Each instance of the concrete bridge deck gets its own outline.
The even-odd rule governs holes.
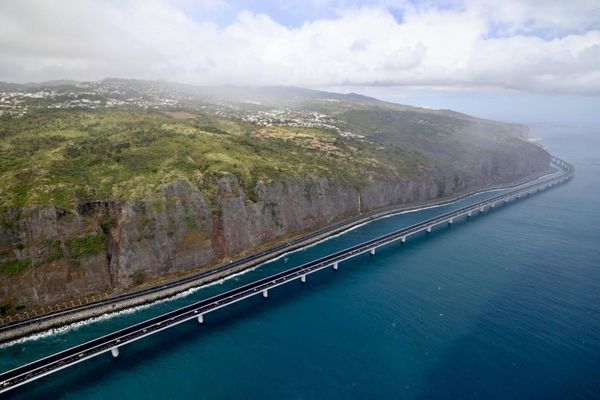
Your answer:
[[[335,253],[319,259],[259,280],[246,285],[181,308],[71,348],[4,373],[0,374],[0,393],[8,391],[14,388],[107,352],[111,352],[113,357],[117,357],[122,346],[189,320],[195,319],[200,323],[204,323],[204,315],[255,295],[268,296],[269,290],[296,280],[305,283],[307,276],[325,268],[332,268],[337,270],[341,262],[365,253],[375,254],[377,248],[396,242],[405,242],[407,238],[420,232],[431,232],[432,228],[441,224],[451,224],[462,218],[470,217],[477,213],[482,213],[487,209],[516,200],[564,182],[573,176],[574,168],[565,161],[555,158],[553,162],[562,169],[562,174],[554,178],[531,184],[474,204],[438,216]]]

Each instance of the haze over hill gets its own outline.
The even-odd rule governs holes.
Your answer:
[[[341,171],[352,171],[350,165],[332,165],[343,161],[360,166],[372,151],[379,162],[362,166],[362,173],[375,173],[378,168],[390,168],[397,176],[414,174],[414,168],[397,169],[399,165],[418,159],[421,165],[449,170],[451,166],[440,163],[452,161],[467,186],[473,169],[483,162],[481,150],[506,153],[509,158],[515,146],[525,147],[517,138],[526,139],[526,126],[497,123],[446,110],[434,110],[398,105],[355,94],[344,95],[298,88],[274,87],[202,87],[164,82],[107,79],[99,82],[58,82],[22,85],[4,85],[13,89],[4,93],[0,101],[0,114],[10,118],[4,118],[4,136],[14,140],[6,142],[5,150],[15,153],[16,160],[26,153],[22,136],[14,137],[12,130],[25,130],[32,119],[47,125],[50,132],[39,131],[33,132],[34,147],[39,148],[42,138],[49,142],[46,146],[53,155],[59,150],[73,156],[89,149],[94,157],[106,151],[106,156],[123,158],[120,153],[127,150],[129,137],[125,126],[148,121],[150,125],[145,133],[157,136],[147,139],[151,145],[153,139],[166,139],[159,134],[168,126],[171,134],[178,129],[197,129],[196,141],[202,134],[217,137],[227,143],[241,140],[252,141],[253,147],[270,137],[286,142],[327,137],[334,147],[338,145],[364,147],[362,156],[345,158],[347,151],[340,153],[340,160],[332,160],[331,168],[337,168]],[[44,195],[28,195],[21,190],[13,188],[13,193],[20,193],[20,200],[10,195],[4,196],[4,206],[41,205],[52,199],[53,194],[69,202],[80,188],[72,187],[70,193],[56,193],[52,189]],[[258,178],[252,168],[269,169],[268,165],[250,167],[239,160],[232,164],[219,159],[219,168],[244,178],[269,179],[268,174]],[[94,144],[81,144],[82,136],[58,132],[57,121],[89,130],[92,125],[96,131],[88,133]],[[90,190],[104,190],[98,198],[109,198],[122,193],[111,193],[109,188],[126,178],[113,175],[104,189],[100,183],[69,182],[74,185],[88,186]],[[177,173],[178,168],[158,168],[164,164],[138,162],[163,174]],[[66,159],[46,159],[55,166]],[[319,171],[308,163],[306,173]],[[108,124],[122,124],[120,128],[109,130]],[[512,178],[507,175],[488,178],[493,179]],[[107,132],[119,133],[118,140]],[[228,159],[235,160],[235,154],[228,154]],[[129,186],[132,194],[139,188]],[[93,124],[84,119],[99,120]],[[209,141],[214,145],[218,140],[213,138]],[[176,156],[164,154],[166,159]],[[120,168],[125,174],[129,168]],[[48,178],[41,174],[38,179]]]

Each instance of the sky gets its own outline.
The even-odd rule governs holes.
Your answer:
[[[362,93],[387,100],[434,108],[448,108],[490,118],[527,123],[575,123],[600,125],[600,80],[600,0],[445,0],[435,1],[397,0],[261,0],[102,0],[1,0],[0,5],[0,81],[25,82],[59,79],[96,80],[108,77],[158,79],[196,84],[289,85]]]

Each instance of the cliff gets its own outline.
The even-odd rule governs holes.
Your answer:
[[[351,95],[345,100],[337,94],[329,102],[310,91],[319,98],[307,104],[306,98],[288,105],[296,110],[259,112],[251,117],[234,104],[226,111],[187,105],[180,111],[99,110],[39,111],[21,119],[0,119],[0,296],[0,314],[74,301],[97,294],[108,295],[178,276],[327,224],[390,205],[400,205],[446,197],[493,185],[506,183],[548,170],[550,157],[545,151],[522,140],[523,127],[491,122],[445,111],[434,112],[399,106]]]
[[[236,177],[227,175],[218,181],[217,209],[213,212],[197,187],[187,180],[180,179],[161,187],[159,197],[145,201],[101,201],[81,204],[74,210],[62,210],[52,206],[11,210],[5,213],[0,230],[0,252],[5,255],[13,250],[18,260],[25,260],[33,266],[14,273],[5,272],[0,284],[0,297],[5,308],[19,306],[34,307],[68,301],[99,293],[111,293],[161,278],[172,276],[246,252],[271,242],[371,210],[394,204],[412,203],[436,198],[498,182],[501,175],[507,181],[541,171],[548,165],[541,160],[534,162],[522,159],[520,163],[496,164],[490,160],[481,168],[489,174],[476,183],[456,185],[456,177],[441,175],[418,181],[371,181],[358,188],[326,178],[298,181],[286,181],[269,184],[259,182],[254,193],[255,202],[247,198]]]

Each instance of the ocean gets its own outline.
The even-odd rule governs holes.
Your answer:
[[[4,394],[6,398],[35,399],[163,399],[184,398],[225,399],[600,399],[600,182],[600,131],[580,128],[534,128],[532,136],[540,136],[550,152],[574,164],[577,170],[573,181],[459,223],[378,250],[376,257],[365,255],[340,264],[339,271],[327,270],[308,276],[306,285],[292,283],[270,291],[268,300],[259,296],[207,315],[203,326],[191,321],[121,348],[117,360],[107,353]],[[474,196],[451,205],[398,215],[373,222],[235,277],[174,299],[86,324],[80,324],[65,331],[0,347],[1,372],[145,319],[400,228],[404,226],[490,196],[498,192]]]

